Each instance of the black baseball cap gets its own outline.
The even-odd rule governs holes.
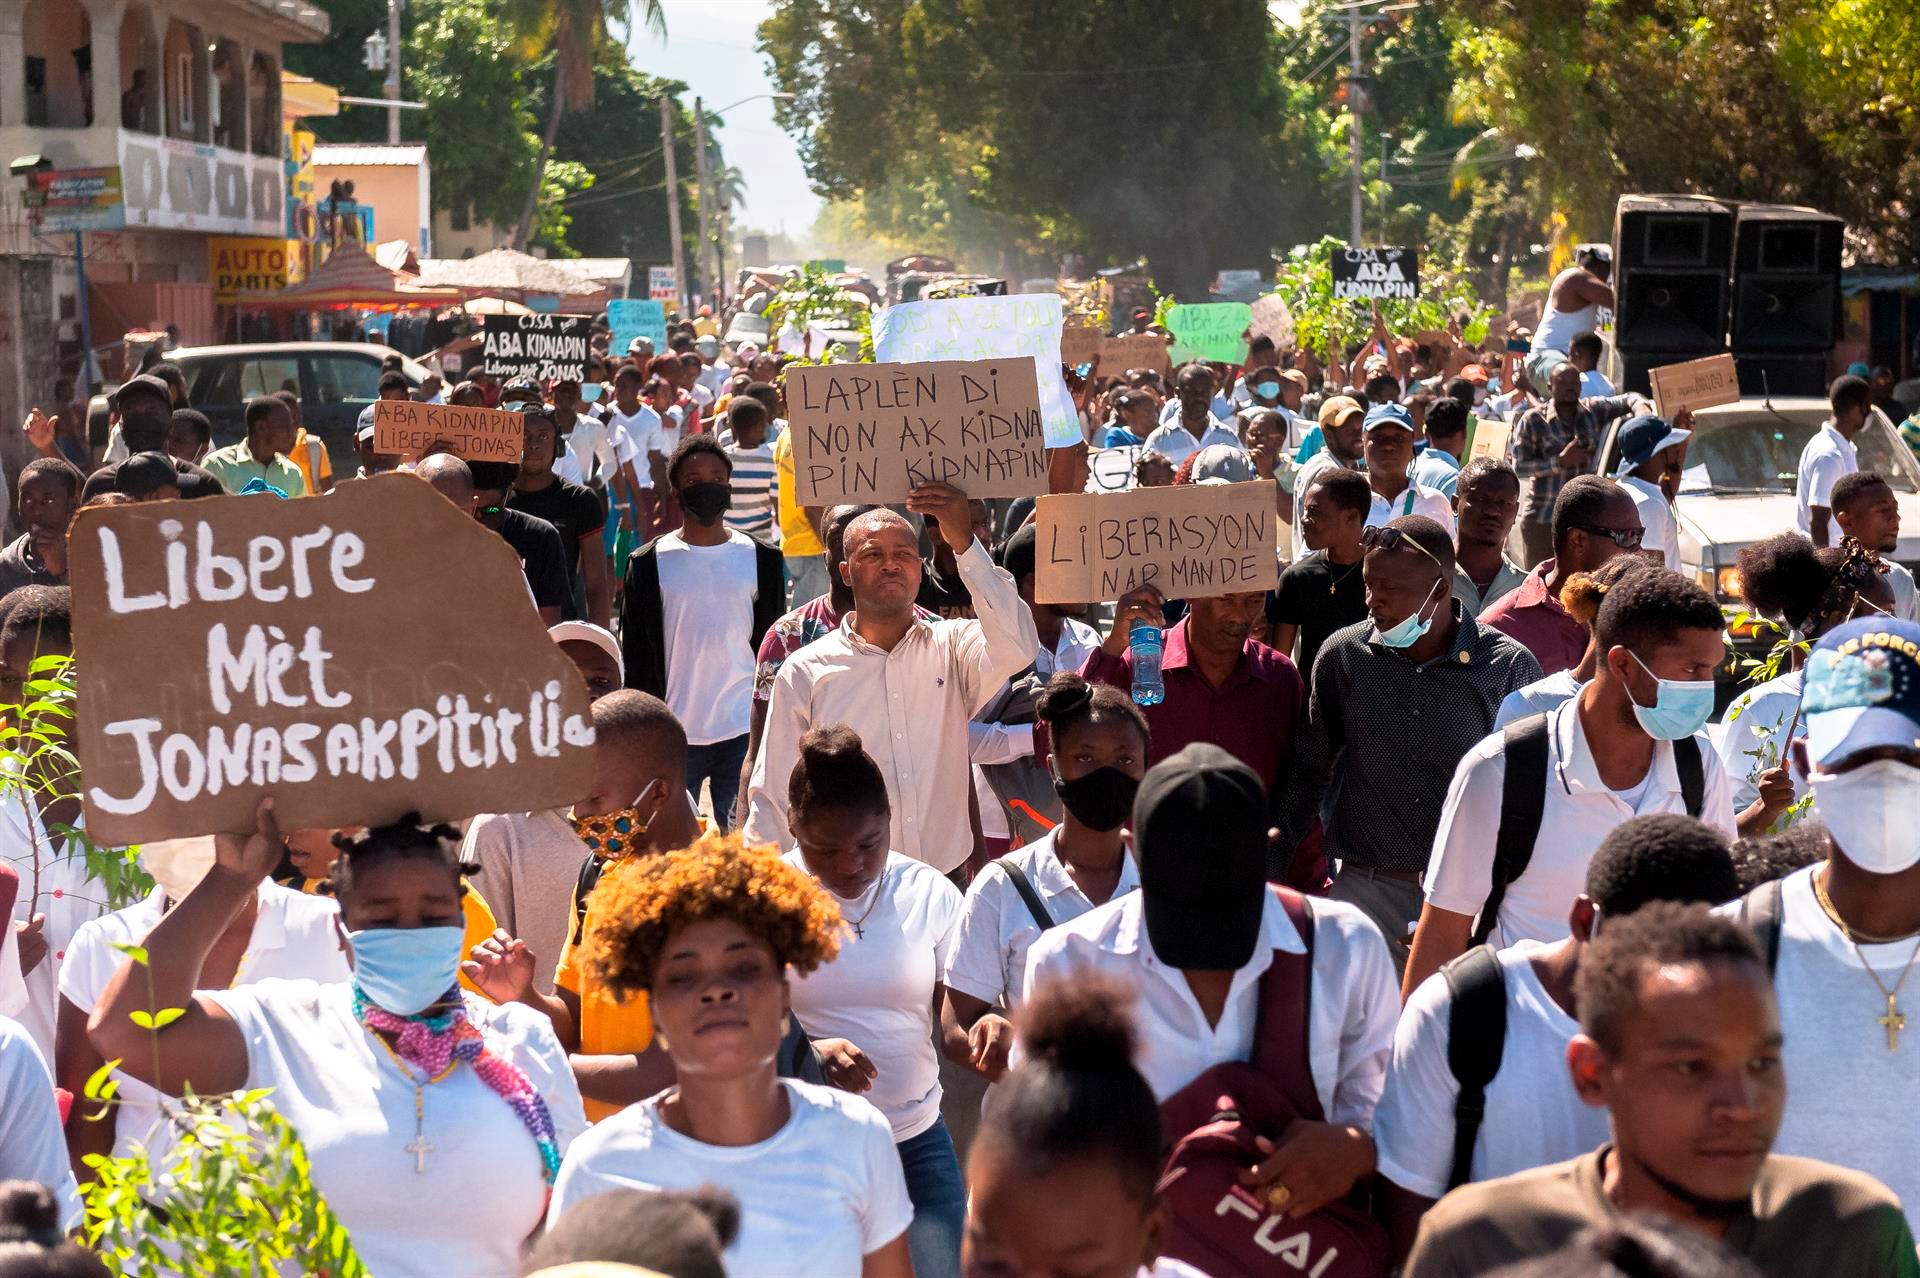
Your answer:
[[[148,391],[164,400],[171,409],[173,402],[173,389],[163,380],[150,374],[140,374],[125,381],[114,391],[111,400],[112,407],[118,411],[129,392]]]
[[[1155,956],[1170,967],[1187,970],[1237,970],[1251,961],[1259,938],[1266,897],[1265,856],[1268,807],[1263,785],[1250,767],[1217,746],[1195,742],[1148,770],[1138,789],[1132,815],[1133,846],[1139,869],[1146,933]]]
[[[115,487],[117,491],[137,498],[146,496],[164,487],[180,488],[182,477],[173,465],[172,458],[162,452],[148,451],[131,456],[121,463],[114,472]]]

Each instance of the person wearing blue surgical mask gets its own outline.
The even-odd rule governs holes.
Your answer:
[[[1687,813],[1734,837],[1735,822],[1728,774],[1702,730],[1714,708],[1714,673],[1725,658],[1724,617],[1706,590],[1686,576],[1656,568],[1628,575],[1609,588],[1593,622],[1600,658],[1593,678],[1573,698],[1543,715],[1519,720],[1475,746],[1460,763],[1448,794],[1424,888],[1426,897],[1402,988],[1405,994],[1481,939],[1503,948],[1521,941],[1555,942],[1567,935],[1566,903],[1581,890],[1588,861],[1611,828],[1635,814]],[[1510,806],[1503,802],[1509,771],[1525,767],[1539,788],[1538,827],[1524,851],[1496,857]]]
[[[353,969],[347,981],[282,980],[221,990],[199,989],[210,951],[287,850],[269,799],[260,802],[252,834],[216,837],[214,866],[147,935],[145,967],[123,961],[94,1007],[87,1029],[93,1047],[139,1081],[172,1096],[264,1088],[305,1145],[314,1184],[344,1225],[368,1271],[390,1278],[451,1274],[509,1278],[518,1273],[520,1246],[539,1228],[564,1149],[586,1126],[580,1092],[548,1017],[520,1004],[495,1005],[457,986],[464,935],[458,830],[403,822],[335,841],[341,852],[331,871],[342,941]],[[168,1009],[182,1009],[150,1030],[140,1027]]]

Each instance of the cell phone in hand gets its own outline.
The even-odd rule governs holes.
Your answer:
[[[1531,345],[1528,339],[1516,337],[1509,337],[1506,342],[1506,349],[1509,353],[1522,354],[1528,354],[1531,350]]]

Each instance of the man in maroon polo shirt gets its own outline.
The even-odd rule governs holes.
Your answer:
[[[1533,654],[1546,676],[1578,666],[1590,637],[1585,627],[1562,607],[1558,593],[1573,573],[1593,570],[1620,552],[1639,553],[1644,531],[1630,493],[1612,480],[1586,474],[1566,482],[1556,501],[1551,525],[1554,555],[1530,571],[1523,583],[1481,612],[1477,621],[1514,639]]]
[[[1150,767],[1195,742],[1215,744],[1251,767],[1271,795],[1279,783],[1291,752],[1295,725],[1304,711],[1305,685],[1292,660],[1251,636],[1264,621],[1265,593],[1258,591],[1189,600],[1189,615],[1165,633],[1161,665],[1166,697],[1161,704],[1143,707],[1151,732],[1147,761]],[[1118,599],[1113,624],[1102,646],[1087,656],[1080,673],[1087,679],[1131,689],[1133,659],[1128,637],[1135,620],[1163,628],[1163,594],[1150,584]],[[1324,865],[1294,865],[1305,886],[1318,890],[1324,884]]]

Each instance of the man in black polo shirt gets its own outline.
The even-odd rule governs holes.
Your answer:
[[[567,575],[567,593],[563,605],[563,617],[568,620],[584,619],[604,628],[610,627],[611,584],[603,538],[605,510],[600,497],[586,487],[560,478],[554,470],[558,444],[557,422],[549,409],[528,409],[523,414],[523,457],[506,503],[509,509],[551,523],[559,532]]]
[[[504,502],[518,468],[511,463],[485,462],[468,463],[448,453],[437,453],[422,460],[414,471],[457,507],[470,513],[476,520],[499,534],[520,558],[533,600],[547,626],[558,624],[567,590],[565,559],[558,531],[548,522],[507,507]]]

